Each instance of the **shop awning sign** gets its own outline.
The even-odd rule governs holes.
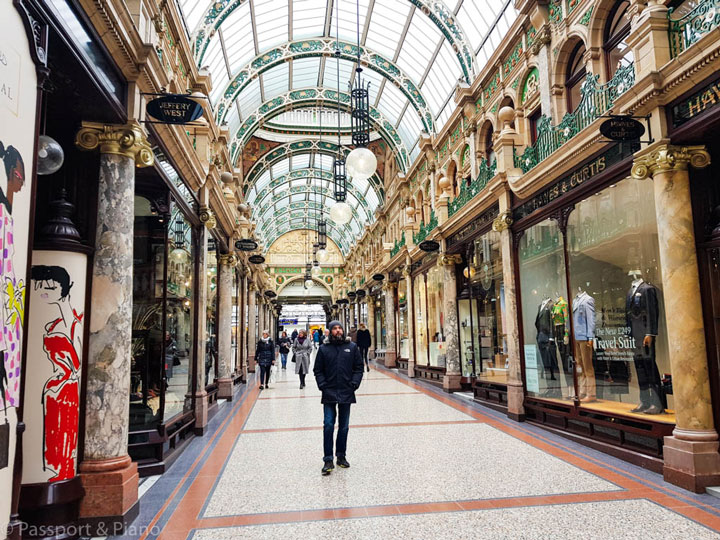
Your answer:
[[[613,116],[604,121],[600,126],[600,131],[602,135],[611,140],[623,142],[628,141],[637,141],[645,134],[645,128],[640,122],[633,118],[621,116]]]
[[[147,113],[159,123],[174,124],[188,124],[200,118],[203,114],[203,109],[200,103],[184,95],[172,94],[163,94],[147,103],[146,109]]]
[[[426,252],[430,252],[439,251],[440,245],[437,241],[431,240],[425,240],[418,245],[419,249]]]
[[[261,255],[257,254],[249,257],[248,256],[248,261],[253,264],[261,264],[265,262],[265,257]]]
[[[251,239],[240,239],[235,241],[235,248],[239,251],[249,252],[250,251],[254,251],[258,246],[257,242]]]

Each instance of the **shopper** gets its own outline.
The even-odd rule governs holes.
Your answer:
[[[305,388],[305,375],[309,372],[310,360],[313,345],[310,339],[308,339],[304,330],[300,330],[298,337],[293,343],[292,347],[293,351],[293,360],[296,364],[295,373],[299,375],[300,379],[300,389]]]
[[[320,345],[322,334],[320,330],[321,329],[316,329],[313,333],[313,337],[314,347],[317,349]]]
[[[335,450],[338,467],[346,468],[350,466],[346,458],[346,451],[349,426],[350,405],[356,402],[355,392],[361,384],[363,373],[363,364],[358,347],[347,338],[345,338],[343,325],[338,321],[332,321],[329,325],[330,336],[325,339],[318,352],[315,360],[314,373],[318,387],[322,393],[322,403],[324,407],[324,464],[321,473],[328,476],[334,468],[333,459],[333,438],[335,422],[337,417],[339,426]]]
[[[272,339],[269,336],[269,330],[263,330],[262,337],[258,342],[256,348],[256,360],[260,368],[260,389],[269,388],[269,383],[271,367],[275,362],[275,346]]]
[[[291,339],[293,343],[296,338],[297,338],[298,334],[298,333],[297,329],[294,329],[291,335]]]
[[[361,356],[363,360],[368,372],[370,371],[369,365],[368,352],[371,345],[371,336],[369,331],[364,323],[361,323],[359,331],[357,333],[357,344],[360,350]]]
[[[278,341],[279,352],[281,361],[281,366],[283,370],[286,370],[287,359],[292,343],[291,339],[287,336],[287,332],[283,331]]]
[[[348,335],[349,335],[350,339],[352,342],[357,344],[357,328],[354,326],[352,326]]]

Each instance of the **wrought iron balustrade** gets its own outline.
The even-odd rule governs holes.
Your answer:
[[[673,8],[668,9],[669,27],[669,37],[671,53],[671,57],[674,58],[695,43],[700,40],[702,36],[720,25],[720,0],[704,0],[688,13],[678,19],[672,19]]]
[[[396,240],[393,246],[390,251],[390,254],[391,258],[395,256],[406,243],[404,234],[401,234],[400,240]]]
[[[432,230],[438,226],[438,221],[434,211],[435,210],[431,211],[430,219],[427,224],[423,222],[421,222],[419,231],[413,235],[413,241],[415,245],[417,245],[424,241]]]
[[[461,208],[471,200],[486,187],[490,179],[494,177],[496,172],[496,160],[489,165],[484,157],[479,164],[479,172],[476,178],[469,183],[463,181],[459,195],[448,204],[448,216],[452,216]]]
[[[514,165],[525,173],[547,158],[559,148],[613,107],[618,97],[625,93],[635,82],[635,76],[634,63],[619,67],[612,79],[603,85],[598,84],[599,75],[588,73],[581,87],[581,99],[577,108],[571,113],[567,113],[556,127],[552,124],[549,116],[542,115],[538,121],[537,128],[537,139],[535,144],[526,148],[520,156],[514,149]]]

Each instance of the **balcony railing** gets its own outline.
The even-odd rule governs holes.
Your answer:
[[[669,37],[671,53],[671,57],[674,58],[700,39],[704,35],[720,25],[720,0],[704,0],[688,13],[677,20],[672,18],[673,8],[668,9],[669,25]]]
[[[489,166],[484,158],[480,161],[478,176],[469,183],[463,182],[461,188],[459,195],[448,204],[448,216],[452,216],[486,187],[490,179],[495,176],[496,168],[496,163],[494,160]]]
[[[406,243],[404,234],[402,234],[399,240],[396,240],[393,246],[390,251],[390,255],[392,259],[400,250]]]
[[[607,83],[603,85],[598,84],[599,75],[588,73],[581,89],[581,100],[577,108],[571,113],[567,113],[557,126],[553,126],[548,116],[542,115],[538,121],[537,128],[537,140],[534,146],[528,146],[521,155],[514,154],[514,162],[516,166],[526,173],[548,157],[563,145],[598,118],[610,110],[614,105],[617,98],[626,92],[635,82],[635,75],[634,64],[630,63],[619,68],[612,79]]]
[[[430,219],[427,224],[421,222],[419,230],[417,233],[413,234],[413,241],[415,245],[417,245],[424,241],[431,231],[438,226],[438,221],[434,211],[431,211]]]

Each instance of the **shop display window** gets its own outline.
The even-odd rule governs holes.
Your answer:
[[[376,327],[375,332],[376,348],[383,350],[386,350],[386,331],[385,316],[386,318],[384,296],[378,296],[375,300],[375,323]]]
[[[217,294],[218,274],[217,251],[215,240],[211,238],[208,242],[206,258],[206,339],[204,369],[204,380],[206,386],[214,383],[218,374],[217,317],[217,309],[218,302]]]
[[[193,226],[174,203],[171,208],[170,232],[168,240],[168,261],[166,323],[166,335],[169,341],[166,353],[167,377],[167,386],[164,419],[168,419],[191,409],[192,377],[193,313],[194,308],[195,260],[196,256]]]
[[[416,320],[415,321],[415,361],[417,365],[428,365],[428,335],[427,298],[425,274],[418,274],[414,279],[414,303]]]
[[[446,367],[445,347],[443,301],[444,293],[443,268],[436,266],[428,271],[427,278],[427,294],[429,357],[429,365],[433,367]]]
[[[498,233],[491,231],[478,238],[468,247],[468,265],[463,269],[464,286],[461,298],[458,302],[462,372],[464,377],[476,377],[483,380],[503,384],[507,384],[508,364],[505,312],[505,305],[500,237]]]
[[[564,400],[578,398],[582,407],[610,413],[632,415],[657,421],[673,423],[672,386],[665,321],[662,277],[660,273],[657,231],[652,183],[626,179],[576,204],[569,213],[565,239],[556,220],[547,220],[526,230],[519,244],[520,275],[524,332],[525,381],[528,394],[553,399]],[[570,282],[566,284],[566,271]]]
[[[408,312],[407,295],[407,285],[406,280],[403,279],[398,282],[398,327],[397,327],[399,342],[399,357],[405,359],[409,359],[409,331],[410,333],[409,324],[410,324]]]

